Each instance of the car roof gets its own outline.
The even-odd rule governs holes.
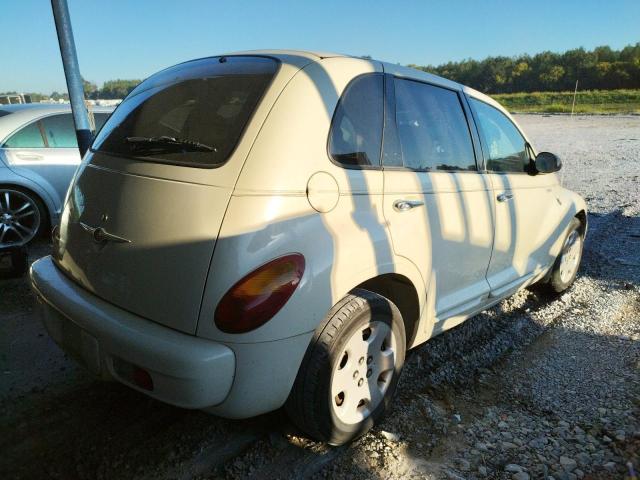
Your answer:
[[[382,61],[346,54],[331,52],[299,50],[273,49],[266,49],[264,50],[258,50],[240,51],[227,54],[228,55],[259,55],[270,56],[289,63],[298,64],[301,68],[308,63],[322,61],[323,59],[340,57],[347,58],[364,62],[373,62],[382,64],[385,72],[401,77],[432,83],[461,91],[470,96],[485,102],[497,108],[504,113],[509,114],[499,103],[490,97],[472,88],[454,81],[415,68],[403,66],[389,62]]]
[[[326,58],[343,57],[348,57],[348,55],[326,52],[298,50],[292,49],[263,49],[259,50],[251,50],[230,52],[219,55],[215,55],[212,57],[231,56],[265,56],[275,58],[281,62],[299,68],[303,68],[309,64]]]
[[[432,83],[461,91],[470,96],[490,104],[504,113],[511,118],[509,112],[496,101],[490,97],[472,88],[451,80],[413,68],[391,63],[351,55],[332,52],[299,50],[291,49],[263,49],[232,52],[222,55],[256,55],[273,57],[290,64],[297,65],[300,69],[312,62],[320,62],[325,59],[341,57],[363,62],[374,62],[382,65],[385,72],[402,77]],[[4,139],[9,134],[21,126],[37,118],[57,113],[66,113],[71,111],[70,104],[55,104],[34,103],[26,104],[0,105],[0,111],[7,111],[12,113],[0,117],[0,140]],[[92,111],[99,113],[111,113],[115,107],[107,107],[93,106]]]
[[[39,118],[60,113],[71,113],[71,108],[70,104],[42,103],[32,103],[28,104],[22,104],[0,105],[0,115],[4,112],[9,112],[9,114],[0,116],[0,142],[4,141],[6,137],[19,128]],[[92,106],[91,110],[96,113],[111,113],[115,107],[106,107]]]
[[[48,113],[53,112],[57,113],[58,112],[65,113],[71,111],[71,105],[68,103],[26,103],[24,104],[20,104],[0,105],[0,110],[4,111],[15,112],[26,111]],[[113,107],[97,106],[92,106],[92,110],[102,112],[109,112],[113,110]]]
[[[313,51],[289,49],[264,49],[262,50],[256,50],[240,51],[227,54],[228,55],[264,55],[278,58],[291,57],[302,57],[314,61],[326,58],[341,57],[348,57],[351,55],[329,52]]]

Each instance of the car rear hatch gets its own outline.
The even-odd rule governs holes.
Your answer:
[[[115,111],[99,133],[76,175],[68,194],[53,256],[59,268],[78,283],[101,298],[135,314],[187,333],[195,333],[200,305],[214,247],[228,203],[248,149],[257,128],[251,125],[252,119],[260,123],[266,114],[256,115],[279,67],[278,61],[265,57],[239,56],[202,59],[172,67],[151,77],[136,88]]]

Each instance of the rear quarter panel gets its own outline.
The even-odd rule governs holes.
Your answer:
[[[384,273],[399,273],[410,279],[422,293],[422,303],[424,298],[423,280],[414,265],[402,257],[391,257],[392,248],[379,209],[373,208],[367,221],[372,225],[364,228],[352,219],[353,201],[351,196],[341,195],[338,204],[330,213],[319,213],[311,208],[305,195],[279,195],[269,196],[233,196],[215,250],[201,308],[197,334],[203,337],[230,343],[245,343],[271,341],[286,338],[315,330],[330,308],[353,288],[366,280]],[[235,282],[260,265],[272,259],[292,252],[302,253],[306,259],[305,273],[295,293],[275,317],[259,328],[244,334],[227,334],[218,330],[214,323],[215,308],[222,297]]]
[[[335,303],[358,284],[380,274],[396,272],[407,276],[416,286],[424,305],[424,281],[411,261],[395,256],[382,211],[383,178],[381,170],[347,170],[332,163],[327,152],[327,141],[332,117],[340,94],[351,80],[361,74],[382,71],[381,63],[348,58],[331,58],[310,64],[296,74],[281,94],[268,116],[245,163],[227,211],[213,257],[199,318],[198,335],[226,342],[259,342],[285,338],[314,330]],[[254,331],[237,335],[224,334],[216,329],[213,319],[215,308],[222,296],[235,282],[260,265],[274,258],[292,252],[302,253],[306,260],[305,274],[295,294],[274,318]],[[336,196],[335,207],[321,214],[311,206],[307,196],[307,186],[310,178],[319,171],[335,179],[335,189],[330,193]]]

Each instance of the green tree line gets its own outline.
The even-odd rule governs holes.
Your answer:
[[[84,94],[87,99],[122,99],[139,84],[142,80],[125,80],[119,79],[106,81],[100,89],[94,82],[83,79]],[[33,102],[50,99],[57,101],[61,99],[65,101],[69,100],[67,92],[59,92],[55,91],[48,95],[34,92],[23,92],[30,97]],[[0,95],[5,94],[16,94],[19,92],[13,91],[0,92]]]
[[[104,82],[103,86],[99,88],[92,82],[83,79],[84,85],[85,97],[93,99],[122,99],[136,87],[141,81],[137,79],[131,80],[117,79]]]
[[[607,46],[601,46],[588,51],[583,48],[574,49],[561,53],[546,51],[532,56],[526,54],[513,57],[499,56],[478,60],[471,59],[434,66],[409,65],[409,66],[453,80],[490,94],[521,92],[572,91],[577,79],[581,90],[640,89],[640,41],[634,45],[629,45],[619,50],[614,50]],[[106,81],[100,88],[93,82],[84,80],[85,97],[93,99],[122,99],[142,81],[135,79],[117,79]],[[60,98],[69,99],[66,93],[54,92],[49,96],[55,100]],[[31,93],[33,101],[38,101],[48,96],[38,93]]]
[[[500,93],[573,90],[577,79],[581,90],[640,89],[640,42],[620,49],[615,51],[608,46],[597,47],[590,51],[581,48],[569,50],[563,53],[556,53],[547,51],[533,55],[521,55],[513,57],[500,56],[490,57],[480,61],[471,59],[434,66],[409,66],[450,79],[487,93]]]

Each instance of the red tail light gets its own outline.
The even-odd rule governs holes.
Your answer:
[[[276,258],[253,271],[239,281],[223,296],[215,311],[215,324],[222,331],[228,333],[244,333],[257,328],[272,318],[285,304],[294,292],[304,274],[305,262],[303,255],[296,253]]]

